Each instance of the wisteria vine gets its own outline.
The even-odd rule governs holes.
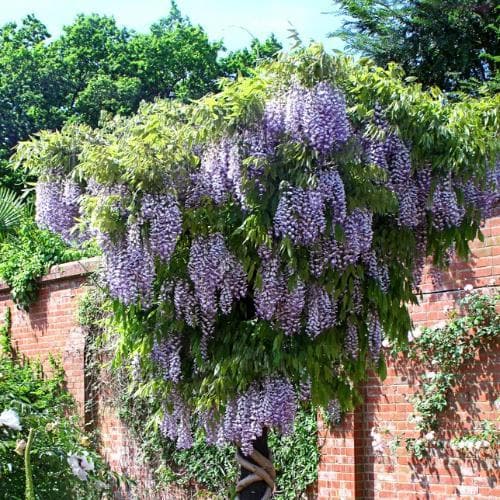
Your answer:
[[[96,237],[104,256],[106,280],[110,296],[123,306],[134,308],[145,323],[156,318],[149,334],[153,336],[150,372],[146,362],[139,362],[144,375],[161,379],[169,389],[162,393],[163,418],[159,430],[182,449],[193,445],[193,422],[203,427],[210,443],[236,442],[245,454],[251,454],[253,441],[269,426],[290,433],[297,407],[306,397],[322,401],[336,421],[341,405],[336,396],[341,387],[351,387],[349,367],[381,364],[381,344],[387,334],[394,335],[395,314],[403,326],[408,316],[401,303],[413,299],[432,241],[450,239],[473,220],[479,221],[491,214],[499,199],[499,161],[484,179],[464,176],[413,157],[413,146],[391,122],[391,113],[373,97],[371,112],[353,118],[351,94],[328,78],[318,79],[316,73],[312,81],[294,76],[263,93],[255,114],[244,113],[234,124],[234,108],[228,119],[230,125],[199,135],[200,121],[194,127],[193,140],[183,147],[183,161],[188,165],[182,182],[168,168],[158,183],[143,179],[135,185],[125,175],[117,182],[115,170],[108,181],[91,177],[79,184],[59,169],[47,170],[37,185],[36,217],[39,224],[61,234],[68,242],[84,237],[73,229],[79,217],[91,222],[85,236]],[[235,380],[229,391],[220,390],[223,361],[219,356],[221,351],[233,353],[235,370],[245,371],[245,380]],[[200,407],[191,403],[195,380],[221,404]],[[249,357],[244,349],[253,349],[260,331],[268,344]],[[324,361],[336,358],[335,366],[325,367]],[[271,352],[281,360],[274,364],[268,359]],[[296,363],[287,362],[292,352],[298,358]],[[90,162],[83,153],[83,171]],[[317,372],[308,371],[313,358]],[[210,117],[221,117],[210,108]]]

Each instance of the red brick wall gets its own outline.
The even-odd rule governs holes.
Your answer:
[[[320,424],[320,443],[322,450],[318,482],[318,498],[323,499],[355,499],[460,498],[491,499],[500,497],[498,466],[494,458],[466,459],[456,454],[433,454],[429,460],[416,461],[406,452],[404,438],[418,437],[415,426],[407,419],[414,410],[408,399],[418,388],[418,378],[424,370],[403,357],[388,362],[387,378],[382,383],[376,376],[371,376],[363,389],[364,403],[353,415],[349,415],[340,426],[329,429]],[[464,293],[463,287],[469,283],[487,294],[500,286],[500,210],[489,220],[483,230],[484,242],[477,241],[472,244],[473,254],[469,262],[453,264],[443,275],[441,284],[433,286],[429,273],[425,274],[422,287],[423,295],[420,305],[412,308],[412,316],[416,325],[429,326],[447,319],[447,308],[453,306]],[[447,439],[478,427],[479,421],[486,420],[499,423],[498,403],[500,384],[500,350],[497,345],[492,351],[481,352],[475,360],[463,369],[463,381],[450,402],[450,410],[443,419],[438,438]],[[381,453],[374,453],[374,438],[372,431],[384,447]],[[399,446],[395,446],[395,440],[399,437],[403,439]]]
[[[85,279],[88,272],[94,270],[97,262],[94,258],[82,263],[76,262],[53,267],[50,273],[42,278],[37,301],[26,311],[18,310],[10,298],[8,287],[0,281],[0,321],[3,321],[6,308],[10,308],[12,315],[11,337],[13,346],[18,356],[24,356],[42,361],[44,368],[50,372],[48,357],[50,353],[61,358],[66,375],[68,388],[74,396],[80,413],[83,417],[85,397],[84,374],[84,359],[85,337],[78,324],[76,310],[78,298],[85,290]]]
[[[382,383],[372,376],[364,388],[365,404],[352,415],[347,416],[342,425],[330,430],[320,426],[319,444],[323,447],[317,491],[319,499],[350,498],[500,498],[500,490],[496,484],[495,465],[487,461],[467,461],[453,456],[435,457],[427,463],[413,461],[402,446],[391,448],[391,443],[398,433],[408,437],[415,436],[415,429],[407,420],[413,409],[407,398],[414,392],[419,368],[401,358],[389,364],[387,379]],[[7,306],[12,310],[12,340],[18,353],[32,358],[39,357],[46,367],[48,352],[61,355],[70,391],[74,394],[82,417],[85,398],[84,354],[85,335],[76,322],[77,301],[84,291],[86,273],[97,266],[97,261],[92,260],[82,263],[72,263],[54,267],[42,280],[39,300],[26,312],[17,310],[10,299],[8,288],[0,283],[0,322]],[[433,288],[428,276],[424,279],[422,304],[411,311],[416,324],[429,325],[446,318],[445,307],[453,305],[462,294],[464,285],[469,284],[484,290],[500,285],[500,212],[484,228],[485,241],[474,243],[473,257],[469,263],[456,263],[444,276],[442,287]],[[457,394],[443,432],[449,436],[458,428],[470,428],[483,419],[498,420],[498,409],[493,405],[500,388],[500,350],[482,355],[464,370],[463,384]],[[102,451],[114,469],[139,479],[146,491],[151,492],[154,486],[150,473],[141,463],[139,448],[121,423],[106,394],[99,396],[96,420],[101,437]],[[170,490],[162,495],[144,496],[140,498],[171,498],[180,500],[189,496],[179,490]],[[373,429],[378,430],[385,447],[381,455],[373,454]]]

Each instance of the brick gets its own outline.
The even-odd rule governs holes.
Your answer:
[[[399,499],[500,498],[498,489],[483,467],[457,456],[432,458],[428,463],[419,463],[409,456],[403,444],[393,452],[387,447],[382,456],[373,456],[371,430],[377,427],[388,444],[398,434],[418,438],[418,433],[407,419],[413,408],[408,399],[417,389],[418,376],[424,370],[399,355],[394,362],[389,360],[386,380],[382,382],[371,373],[363,389],[365,404],[353,414],[346,415],[343,424],[330,430],[319,421],[319,441],[322,446],[318,480],[315,491],[318,499],[390,498]],[[76,309],[79,297],[85,290],[85,274],[81,264],[72,263],[54,268],[42,279],[39,299],[28,313],[15,309],[5,286],[0,283],[0,314],[9,306],[13,313],[12,339],[20,354],[41,359],[48,373],[47,359],[49,352],[62,355],[68,387],[75,397],[82,419],[85,399],[84,361],[83,357],[84,339],[76,324]],[[484,228],[485,241],[472,243],[473,257],[469,262],[457,262],[444,274],[445,292],[434,288],[426,271],[422,288],[424,292],[421,303],[410,307],[413,321],[420,325],[431,325],[446,318],[445,307],[455,304],[464,295],[463,286],[469,283],[478,288],[489,289],[500,284],[500,207]],[[493,388],[500,378],[500,350],[482,353],[462,371],[461,384],[456,396],[450,398],[457,407],[444,417],[442,430],[453,435],[454,429],[467,429],[481,420],[497,421],[498,414],[493,405],[495,398]],[[99,396],[97,423],[101,438],[101,450],[113,470],[126,473],[140,484],[151,484],[151,472],[136,460],[139,448],[118,418],[109,402],[110,392],[105,386]],[[158,499],[175,498],[181,500],[189,498],[187,492],[176,487],[165,491]],[[100,264],[97,260],[88,265],[96,267]],[[471,421],[469,412],[476,412]],[[390,429],[386,435],[382,429]]]

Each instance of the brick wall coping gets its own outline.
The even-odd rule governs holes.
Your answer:
[[[94,257],[52,266],[49,270],[49,272],[40,278],[39,282],[50,282],[88,275],[100,267],[101,261],[101,257]],[[9,291],[9,287],[7,284],[0,280],[0,292],[5,291]]]

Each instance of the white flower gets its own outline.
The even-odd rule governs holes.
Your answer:
[[[469,451],[473,451],[474,449],[474,443],[473,441],[469,441],[466,446]]]
[[[390,347],[391,343],[390,345],[390,340],[386,338],[384,338],[382,342],[382,346],[385,348],[386,348]]]
[[[87,460],[86,456],[80,456],[72,454],[68,454],[67,461],[71,468],[74,475],[83,481],[86,481],[88,477],[88,472],[94,471],[94,464],[91,460]]]
[[[468,284],[464,286],[464,291],[468,293],[472,292],[474,288],[472,284]]]
[[[474,444],[475,447],[478,451],[482,446],[482,441],[476,441]]]
[[[18,431],[22,430],[22,425],[21,427],[20,422],[19,415],[13,410],[4,410],[0,415],[0,426],[5,426]]]
[[[434,431],[430,431],[424,436],[427,441],[433,441],[435,438],[435,433]]]
[[[489,448],[490,446],[490,442],[486,440],[482,440],[484,441],[481,441],[481,444],[483,448]]]
[[[16,444],[15,453],[16,453],[21,456],[24,454],[27,444],[25,440],[23,439],[21,440],[17,440]]]
[[[422,334],[422,330],[421,327],[416,327],[413,331],[413,333],[412,334],[414,339],[416,339],[420,338]]]

